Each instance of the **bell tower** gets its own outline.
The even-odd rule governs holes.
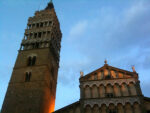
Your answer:
[[[21,45],[12,74],[5,97],[2,108],[2,113],[50,113],[54,111],[57,80],[58,73],[61,42],[62,35],[58,19],[56,15],[53,3],[51,1],[44,10],[39,11],[35,12],[34,16],[29,18],[28,21],[27,28],[25,31],[24,37],[22,41]]]

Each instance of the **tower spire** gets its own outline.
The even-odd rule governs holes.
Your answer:
[[[45,9],[45,10],[52,9],[54,8],[53,1],[51,0],[50,1]]]

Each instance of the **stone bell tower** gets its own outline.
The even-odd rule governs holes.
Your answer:
[[[61,40],[62,34],[61,34],[59,22],[56,15],[54,7],[52,2],[50,2],[47,7],[43,10],[35,12],[34,16],[29,18],[28,20],[27,29],[25,30],[25,34],[23,39],[21,45],[15,65],[12,74],[7,91],[2,108],[2,113],[50,113],[54,111],[55,101],[56,89],[58,72],[59,64],[59,59],[61,44]]]

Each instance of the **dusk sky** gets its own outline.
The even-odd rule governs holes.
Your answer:
[[[109,65],[130,71],[132,71],[131,66],[134,65],[136,70],[139,75],[140,83],[144,96],[150,96],[150,0],[53,0],[56,12],[59,19],[63,36],[61,46],[62,44],[60,59],[60,65],[58,77],[56,101],[56,110],[67,105],[72,103],[78,101],[80,97],[79,82],[80,72],[81,70],[86,74],[99,68],[104,65],[104,60],[107,59]],[[24,35],[24,31],[27,25],[27,21],[30,16],[33,16],[35,11],[44,9],[49,1],[50,0],[0,0],[0,108],[1,108],[3,101],[14,65],[20,46],[21,41]]]

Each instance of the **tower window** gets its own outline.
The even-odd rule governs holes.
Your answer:
[[[35,48],[35,44],[32,44],[32,48]]]
[[[36,56],[30,57],[32,56],[28,57],[28,61],[27,65],[30,66],[31,66],[35,65],[36,61]]]
[[[37,29],[39,27],[39,23],[37,23]]]
[[[41,22],[40,27],[43,27],[43,23],[42,24]]]
[[[39,39],[40,38],[42,33],[40,31],[38,34]]]
[[[35,24],[33,24],[32,26],[34,29],[35,25]]]
[[[35,48],[39,48],[39,43],[35,43],[34,49]]]
[[[25,78],[25,82],[29,82],[31,78],[31,72],[26,72]]]
[[[46,34],[46,32],[43,32],[43,36],[47,35]]]
[[[45,22],[45,26],[47,26],[47,23],[49,22]]]
[[[32,59],[32,65],[35,65],[36,60],[36,56],[35,55]]]
[[[49,27],[52,23],[51,20],[50,22],[49,20]]]
[[[35,33],[34,36],[35,39],[37,37],[37,33]]]
[[[50,31],[48,31],[47,33],[49,36],[50,32]]]
[[[28,59],[28,66],[31,66],[32,64],[32,58],[30,56]]]

